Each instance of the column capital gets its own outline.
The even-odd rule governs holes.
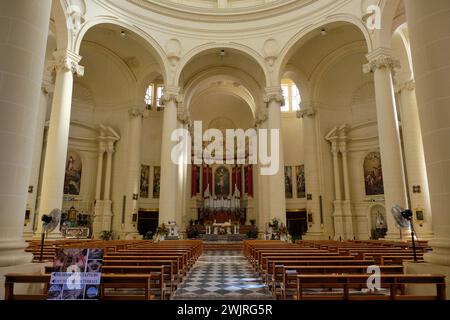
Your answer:
[[[339,150],[340,152],[344,157],[347,156],[348,150],[347,145],[345,141],[343,142],[341,141],[339,145]]]
[[[400,68],[400,64],[399,60],[395,59],[391,49],[383,48],[378,48],[371,52],[366,57],[369,62],[363,66],[363,72],[366,73],[374,72],[378,69],[384,69],[386,68],[392,71],[397,68]]]
[[[330,138],[329,140],[331,143],[331,152],[333,155],[337,155],[339,151],[338,138],[336,137],[332,137],[334,138]]]
[[[110,140],[107,141],[106,148],[106,152],[109,154],[111,154],[115,152],[115,150],[114,146],[115,140],[108,139]]]
[[[301,109],[297,111],[297,118],[302,119],[300,118],[310,117],[314,117],[317,111],[315,104],[313,101],[303,101],[301,105]]]
[[[396,83],[394,87],[395,91],[397,94],[402,92],[403,91],[414,91],[416,87],[415,81],[414,79],[399,83]]]
[[[140,117],[142,118],[144,115],[144,110],[140,108],[135,107],[128,110],[128,113],[131,118]]]
[[[256,113],[255,118],[255,126],[258,127],[263,123],[268,120],[268,115],[266,110],[260,110]]]
[[[99,143],[98,153],[101,154],[105,153],[106,151],[106,145],[104,141],[100,140]]]
[[[77,54],[72,51],[66,49],[64,50],[60,50],[53,53],[55,59],[52,63],[51,70],[61,71],[59,70],[70,71],[80,77],[84,76],[84,67],[78,64],[82,58],[81,56]]]
[[[276,87],[270,87],[265,89],[264,99],[263,97],[263,99],[266,104],[267,107],[270,102],[276,102],[280,104],[280,106],[283,106],[284,104],[284,98],[283,93],[280,86],[279,88],[278,86]]]
[[[191,124],[191,120],[189,112],[184,108],[178,108],[177,111],[177,117],[178,121],[179,121],[185,125],[187,124],[189,125]]]
[[[175,104],[179,104],[183,102],[184,98],[184,95],[179,92],[181,91],[179,87],[171,86],[165,86],[163,94],[161,98],[161,105],[165,105],[172,101],[173,102],[175,102]]]
[[[41,86],[43,93],[47,95],[53,93],[54,91],[55,85],[54,78],[51,73],[51,66],[50,66],[47,64],[44,70],[43,78]]]

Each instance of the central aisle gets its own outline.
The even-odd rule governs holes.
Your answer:
[[[211,250],[204,252],[174,295],[173,300],[272,300],[273,298],[271,293],[254,272],[247,259],[243,256],[242,251],[233,251]]]

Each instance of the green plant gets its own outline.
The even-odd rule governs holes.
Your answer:
[[[198,237],[199,233],[197,226],[196,226],[193,224],[191,224],[186,230],[186,232],[188,239],[194,239]]]
[[[112,240],[113,236],[113,232],[111,231],[103,230],[100,234],[100,239],[105,241]]]
[[[151,240],[153,237],[153,235],[152,231],[149,231],[144,235],[143,239],[146,240]]]
[[[270,224],[269,222],[269,227],[271,227],[273,231],[274,232],[278,232],[279,230],[279,228],[280,222],[278,218],[273,218],[271,222]]]

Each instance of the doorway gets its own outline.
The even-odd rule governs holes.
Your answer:
[[[301,240],[303,235],[308,231],[307,214],[306,209],[298,209],[296,210],[287,210],[286,214],[286,218],[288,231],[292,238],[295,239]]]
[[[138,225],[137,227],[139,234],[144,236],[145,237],[148,233],[149,235],[151,240],[155,233],[157,228],[159,224],[159,211],[157,210],[148,210],[140,209],[138,213]]]

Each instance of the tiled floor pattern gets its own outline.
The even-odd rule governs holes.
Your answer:
[[[209,251],[205,251],[196,263],[180,287],[175,293],[173,297],[174,300],[269,300],[273,299],[271,294],[261,280],[253,271],[248,261],[243,255],[241,251],[230,251],[213,250]]]

